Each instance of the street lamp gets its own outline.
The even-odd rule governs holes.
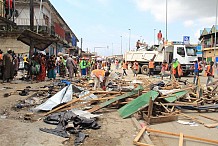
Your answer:
[[[168,5],[167,0],[166,1],[166,36],[165,40],[167,41],[168,40],[167,35],[167,3]]]
[[[155,44],[155,33],[156,29],[154,29],[154,46]]]
[[[216,14],[215,27],[215,34],[214,47],[214,62],[216,62],[216,45],[217,39],[216,41],[217,38],[217,34],[216,36],[217,30],[216,32],[217,26],[217,10],[218,4],[218,0],[216,2]]]
[[[122,54],[122,36],[120,36],[121,38],[121,56]]]
[[[131,29],[127,29],[129,30],[129,52],[130,50],[130,43],[131,33]]]

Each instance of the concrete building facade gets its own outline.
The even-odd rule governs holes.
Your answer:
[[[78,49],[77,44],[78,40],[76,36],[68,25],[54,7],[50,2],[49,0],[43,0],[41,7],[41,13],[40,10],[40,1],[42,0],[34,0],[34,32],[38,32],[38,33],[43,35],[44,36],[51,36],[56,37],[58,41],[52,43],[45,51],[51,55],[53,54],[57,55],[59,51],[60,52],[64,53],[68,53],[70,49]],[[16,53],[25,53],[29,52],[29,46],[28,46],[23,43],[19,41],[17,41],[18,36],[22,33],[23,30],[28,29],[29,29],[30,23],[30,11],[29,0],[16,0],[15,2],[16,16],[13,20],[17,25],[17,27],[6,31],[5,26],[0,26],[0,42],[1,46],[0,47],[4,52],[9,48],[13,49]],[[76,38],[73,43],[72,38]]]
[[[202,46],[203,56],[204,60],[208,62],[213,61],[218,62],[218,45],[217,47],[218,41],[218,26],[213,25],[212,28],[204,28],[204,29],[200,31],[200,36],[199,40],[200,40]],[[215,45],[215,31],[216,33],[216,37],[217,35],[216,40],[216,48]]]

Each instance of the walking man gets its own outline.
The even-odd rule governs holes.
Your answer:
[[[71,79],[71,82],[74,74],[74,71],[76,67],[74,63],[74,59],[73,61],[71,54],[67,59],[66,64],[67,69],[68,69],[70,81]]]
[[[214,74],[214,68],[213,67],[214,63],[212,60],[209,65],[207,67],[205,71],[206,76],[208,77],[207,81],[207,85],[211,82],[213,82]]]
[[[8,49],[7,53],[3,55],[3,82],[7,81],[8,83],[12,77],[13,67],[13,58],[11,54],[12,54],[12,50],[10,49]]]
[[[128,64],[129,63],[125,62],[125,59],[123,62],[122,68],[123,66],[123,76],[126,75],[127,77],[127,75],[126,71],[128,67],[127,68]]]

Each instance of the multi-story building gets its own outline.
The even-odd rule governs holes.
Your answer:
[[[41,7],[40,6],[40,1],[42,0],[34,0],[34,32],[36,32],[43,35],[44,36],[52,36],[57,38],[45,51],[51,55],[60,52],[64,53],[68,53],[70,49],[78,49],[77,44],[78,40],[76,36],[61,16],[50,2],[49,0],[43,0]],[[0,40],[1,48],[4,52],[5,51],[9,48],[13,49],[16,53],[28,53],[29,51],[29,46],[17,40],[18,36],[19,37],[23,30],[28,29],[30,29],[30,0],[16,0],[14,6],[15,4],[15,11],[13,16],[10,21],[14,21],[16,23],[17,27],[9,30],[4,28],[6,27],[0,24]]]
[[[213,25],[212,28],[204,28],[204,29],[200,31],[200,36],[199,40],[200,40],[202,47],[204,61],[205,59],[208,63],[210,61],[214,61],[218,62],[218,51],[217,47],[218,41],[218,26]],[[217,35],[216,40],[216,48],[215,45],[215,31],[216,33],[216,37]]]

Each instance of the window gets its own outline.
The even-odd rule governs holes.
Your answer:
[[[177,54],[178,54],[183,57],[185,57],[185,52],[184,47],[178,47],[177,50]]]
[[[187,56],[197,56],[196,53],[197,52],[195,47],[186,47]]]

